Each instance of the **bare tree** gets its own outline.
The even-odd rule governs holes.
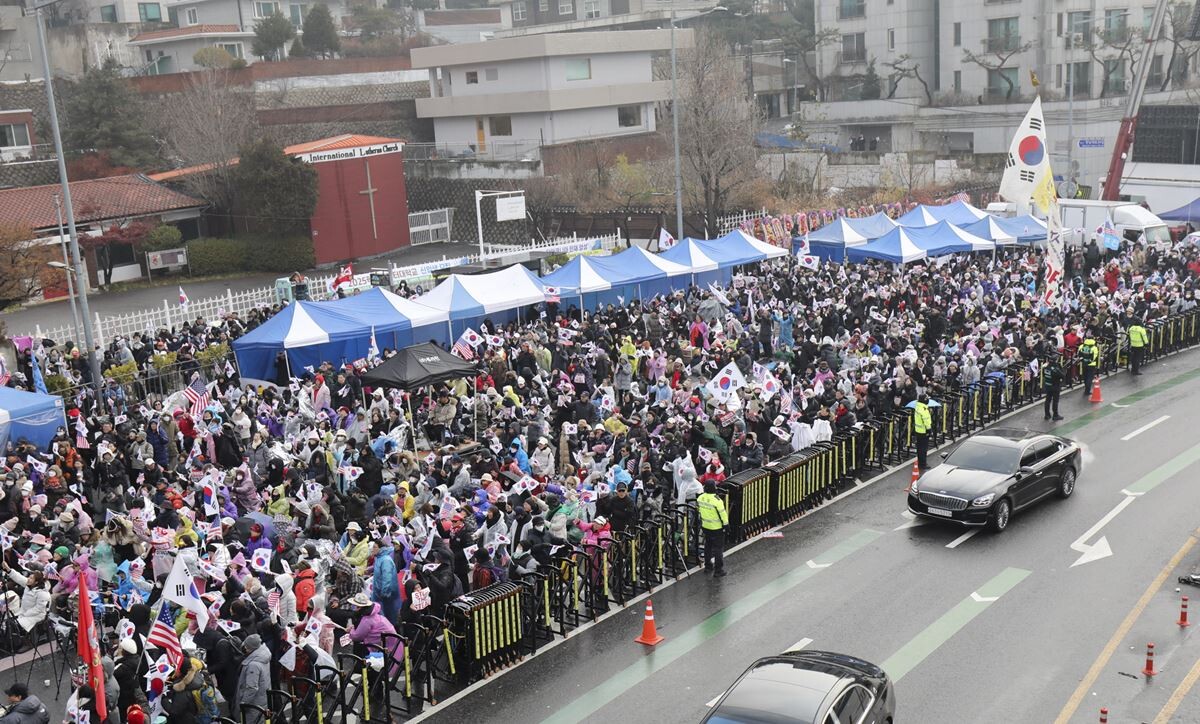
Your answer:
[[[1136,66],[1141,56],[1143,43],[1139,42],[1142,35],[1140,29],[1134,29],[1123,25],[1118,27],[1095,30],[1088,34],[1085,47],[1092,60],[1100,66],[1103,76],[1100,91],[1098,97],[1103,98],[1108,94],[1112,77],[1120,71],[1127,77],[1132,77],[1136,71]]]
[[[785,46],[784,51],[787,57],[794,57],[798,60],[805,75],[813,80],[815,86],[817,100],[824,100],[826,96],[826,84],[824,79],[812,64],[811,60],[816,57],[822,47],[840,41],[840,32],[835,28],[827,28],[814,32],[802,26],[787,34],[784,39]]]
[[[255,138],[257,130],[254,104],[251,92],[233,85],[229,73],[218,69],[195,74],[186,90],[167,99],[172,111],[162,116],[171,118],[164,134],[170,155],[183,167],[203,166],[203,172],[184,175],[180,181],[191,191],[226,213],[231,208],[234,198],[233,174],[239,150]]]
[[[996,48],[992,48],[990,43],[987,51],[982,53],[976,53],[968,49],[964,48],[963,60],[990,71],[998,71],[1006,68],[1009,61],[1014,57],[1023,53],[1033,47],[1034,42],[1016,43],[1006,47],[998,43]],[[1011,100],[1016,90],[1016,82],[1007,75],[1000,73],[999,77],[1006,83],[1007,89],[1005,96],[1005,100]]]
[[[753,100],[746,96],[743,73],[731,56],[729,46],[713,32],[699,32],[694,46],[680,53],[678,65],[678,105],[671,111],[679,114],[679,143],[685,182],[703,210],[708,228],[716,228],[716,220],[731,193],[755,177],[756,152],[752,141],[762,116]]]
[[[889,75],[889,91],[887,97],[889,99],[893,98],[902,80],[910,77],[916,79],[922,87],[927,100],[927,105],[933,106],[933,97],[929,84],[921,74],[920,63],[913,60],[909,54],[903,54],[893,61],[888,61],[883,64],[894,71]]]
[[[1164,91],[1173,83],[1182,80],[1190,63],[1197,50],[1196,45],[1189,40],[1189,35],[1193,7],[1191,3],[1174,3],[1169,6],[1168,13],[1164,21],[1164,34],[1159,37],[1171,43],[1170,56],[1167,67],[1164,71],[1159,90]]]

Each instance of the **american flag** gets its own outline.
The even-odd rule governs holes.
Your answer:
[[[267,601],[268,609],[273,612],[277,612],[281,598],[281,593],[278,589],[274,589],[267,594]]]
[[[200,379],[199,375],[195,375],[189,385],[184,391],[184,396],[191,404],[190,413],[192,417],[198,419],[211,400],[207,387],[204,382]]]
[[[474,349],[466,339],[467,335],[465,333],[453,344],[452,351],[463,359],[469,361],[475,359],[475,353]]]
[[[789,415],[792,413],[794,404],[793,390],[788,390],[781,396],[779,410],[781,415]]]
[[[164,602],[156,619],[153,624],[147,637],[147,643],[163,650],[176,667],[182,659],[182,649],[174,627],[174,618],[171,607]]]

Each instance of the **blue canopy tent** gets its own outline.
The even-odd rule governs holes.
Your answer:
[[[922,204],[918,204],[914,208],[897,218],[896,222],[901,226],[912,228],[928,226],[935,224],[941,220],[931,211],[929,206]]]
[[[1157,216],[1164,221],[1175,221],[1192,222],[1200,218],[1200,197],[1189,203],[1176,209],[1161,213],[1157,213]]]
[[[928,256],[933,257],[956,253],[967,253],[979,251],[995,251],[995,243],[971,234],[948,222],[942,221],[932,226],[906,229],[909,238],[919,247],[926,250]]]
[[[988,213],[962,200],[958,200],[944,205],[932,205],[925,207],[931,215],[941,221],[946,221],[958,226],[973,223],[988,217]]]
[[[697,244],[704,253],[722,268],[759,262],[769,258],[774,258],[787,255],[790,250],[771,245],[754,238],[740,230],[735,230],[724,236],[710,240],[696,240]]]
[[[344,313],[356,318],[374,330],[378,347],[399,349],[432,339],[447,343],[446,314],[395,294],[381,287],[373,287],[357,295],[341,299],[320,303],[322,307]],[[369,336],[364,339],[362,349],[364,358],[369,345]]]
[[[1000,228],[1014,236],[1018,243],[1029,244],[1046,241],[1047,227],[1045,222],[1029,214],[1011,218],[996,217],[995,221]]]
[[[987,218],[979,220],[973,223],[959,226],[963,231],[991,241],[998,245],[1006,245],[1015,244],[1017,240],[1015,236],[1000,225],[997,218],[989,215]]]
[[[574,304],[581,309],[591,308],[602,302],[599,295],[612,289],[612,285],[591,262],[594,257],[582,255],[573,258],[557,270],[542,277],[542,283],[547,287],[557,288],[565,305],[569,305],[574,297]]]
[[[457,339],[466,328],[476,326],[486,317],[497,325],[521,319],[521,308],[545,301],[544,282],[522,265],[517,264],[492,272],[474,275],[462,275],[452,274],[427,293],[414,299],[415,303],[444,313],[448,319],[446,326],[451,339]]]
[[[849,219],[842,217],[814,231],[810,232],[803,238],[797,237],[793,239],[792,254],[800,254],[803,248],[803,240],[807,240],[810,255],[839,263],[844,261],[845,251],[848,246],[863,245],[871,239],[853,228]]]
[[[621,268],[635,271],[640,275],[646,276],[646,280],[640,283],[637,292],[639,298],[648,298],[658,294],[667,294],[678,289],[686,289],[691,283],[692,267],[664,258],[660,255],[651,253],[641,247],[634,245],[627,249],[610,257],[611,263],[620,265]]]
[[[879,212],[871,216],[859,218],[846,218],[847,224],[854,230],[868,239],[874,239],[879,238],[898,226],[897,222],[884,212]]]
[[[0,449],[4,448],[10,440],[15,441],[23,438],[43,450],[47,449],[60,427],[65,427],[64,408],[62,398],[58,396],[18,390],[6,387],[0,387]]]
[[[289,376],[293,376],[305,366],[317,366],[326,361],[342,364],[363,358],[369,343],[370,323],[347,313],[331,309],[328,303],[302,302],[290,303],[274,316],[233,343],[241,375],[252,379],[273,380],[277,377],[276,356],[281,350],[286,352]]]
[[[926,250],[917,246],[910,237],[911,230],[898,227],[882,237],[867,244],[848,248],[846,252],[847,262],[859,262],[870,259],[874,259],[904,264],[925,259],[927,255]]]
[[[727,284],[733,275],[730,268],[722,269],[718,262],[705,253],[698,243],[693,238],[686,238],[658,255],[662,258],[689,267],[691,271],[691,282],[698,286],[705,287],[710,283]]]

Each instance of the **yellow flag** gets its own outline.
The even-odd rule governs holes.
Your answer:
[[[1033,88],[1038,88],[1040,84],[1038,77],[1035,71],[1034,72],[1031,68],[1030,72],[1030,76],[1031,84]]]
[[[1031,198],[1043,213],[1049,214],[1052,208],[1057,207],[1057,194],[1055,189],[1053,173],[1048,160],[1043,163],[1038,173],[1038,180],[1032,193]]]

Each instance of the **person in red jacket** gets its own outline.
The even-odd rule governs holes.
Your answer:
[[[310,602],[316,592],[315,581],[316,573],[309,565],[308,560],[303,560],[298,563],[298,569],[295,577],[296,581],[293,587],[296,600],[296,609],[299,614],[307,614],[310,610]]]
[[[177,409],[173,414],[177,426],[184,437],[184,447],[186,452],[190,453],[193,444],[194,444],[197,434],[193,421],[190,416],[182,411]]]

